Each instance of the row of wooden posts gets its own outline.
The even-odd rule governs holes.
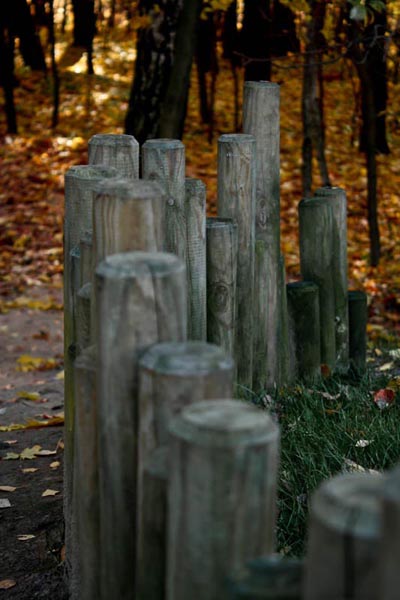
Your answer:
[[[247,82],[244,89],[244,134],[221,135],[218,148],[218,218],[206,219],[206,190],[200,179],[185,179],[185,146],[178,140],[148,140],[141,149],[141,176],[139,180],[139,145],[131,135],[96,135],[89,141],[89,165],[70,168],[65,177],[65,480],[66,562],[72,599],[117,598],[224,599],[237,592],[225,582],[240,575],[247,560],[273,552],[279,429],[267,414],[234,398],[233,383],[257,392],[293,381],[294,377],[317,377],[323,362],[333,371],[347,371],[350,357],[355,368],[362,369],[365,362],[366,299],[362,291],[347,295],[346,196],[340,188],[324,188],[299,204],[302,282],[286,285],[279,235],[279,88],[276,84]],[[283,579],[299,590],[299,564],[270,559],[257,562],[256,573],[270,573],[277,586]]]

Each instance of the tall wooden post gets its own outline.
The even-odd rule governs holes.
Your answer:
[[[325,198],[329,200],[333,216],[333,237],[332,241],[333,245],[332,261],[335,309],[336,353],[336,371],[342,373],[346,373],[349,367],[349,338],[348,315],[348,302],[347,298],[348,284],[347,236],[347,198],[344,190],[338,187],[323,187],[316,190],[315,196]]]
[[[234,356],[236,319],[236,292],[238,239],[237,224],[230,219],[208,218],[206,223],[207,257],[207,340],[222,347],[230,356]]]
[[[101,545],[100,544],[101,599],[134,597],[135,590],[136,488],[137,437],[137,364],[141,353],[151,345],[161,341],[182,341],[186,339],[186,307],[185,266],[176,256],[160,253],[134,252],[109,256],[97,267],[96,276],[98,359],[97,391],[98,405]]]
[[[116,134],[95,134],[89,141],[89,165],[95,165],[100,164],[115,167],[118,171],[120,177],[131,179],[137,179],[139,176],[139,145],[136,139],[132,135]]]
[[[232,600],[301,600],[303,565],[301,561],[296,559],[284,558],[278,555],[272,555],[259,558],[249,562],[246,571],[246,575],[236,582],[232,583]]]
[[[254,374],[253,379],[255,392],[275,386],[279,378],[279,362],[277,353],[279,316],[278,293],[280,245],[280,132],[279,115],[280,93],[279,85],[268,82],[245,82],[243,104],[243,132],[254,136],[256,140],[257,178],[255,236],[258,243],[257,248],[254,289],[254,305],[260,311],[254,315],[256,326]]]
[[[374,600],[378,599],[379,581],[379,542],[381,523],[380,497],[382,493],[384,478],[380,475],[353,473],[337,476],[323,483],[314,494],[311,505],[304,591],[304,600],[334,600],[348,598],[356,600]]]
[[[294,367],[293,362],[291,359],[291,354],[289,330],[289,321],[287,296],[285,258],[281,253],[279,263],[280,267],[279,274],[278,300],[280,321],[279,326],[279,346],[278,350],[279,356],[279,374],[280,372],[279,382],[280,386],[284,386],[290,383],[294,377]]]
[[[167,444],[169,436],[168,428],[172,418],[186,406],[201,400],[232,397],[233,389],[233,361],[220,347],[202,342],[191,341],[184,343],[165,343],[154,345],[141,358],[139,364],[138,451],[138,550],[138,584],[141,591],[140,597],[148,599],[154,583],[150,581],[154,576],[153,570],[146,574],[146,566],[151,562],[154,566],[156,572],[161,572],[164,568],[153,563],[157,560],[166,561],[166,553],[160,548],[152,560],[149,555],[154,554],[154,541],[148,529],[152,530],[154,521],[158,523],[157,528],[161,529],[160,515],[154,515],[153,520],[146,507],[143,515],[144,499],[145,471],[155,449]],[[165,586],[165,582],[159,582],[159,587]],[[164,524],[165,532],[167,526],[165,520]]]
[[[336,363],[335,299],[333,280],[333,235],[332,210],[329,199],[325,198],[302,199],[299,206],[300,244],[300,257],[302,278],[306,281],[312,281],[318,285],[319,291],[320,327],[321,345],[321,362],[333,370]]]
[[[231,218],[238,224],[238,250],[236,302],[237,320],[235,344],[235,358],[237,370],[237,383],[252,390],[253,368],[253,310],[254,272],[255,217],[256,181],[256,145],[255,138],[251,135],[241,134],[221,135],[218,141],[218,215],[223,218]]]
[[[379,579],[380,583],[377,597],[380,600],[397,600],[399,595],[400,583],[400,574],[398,562],[400,553],[400,467],[398,466],[388,473],[386,481],[384,485],[382,497],[382,533],[378,548],[379,564]]]
[[[224,600],[229,598],[228,576],[236,574],[249,559],[272,551],[275,525],[276,481],[278,453],[278,428],[266,412],[239,400],[209,400],[186,407],[171,424],[168,506],[168,531],[167,600]]]
[[[79,242],[81,263],[81,287],[92,281],[93,259],[93,235],[92,231],[87,230],[81,237]]]
[[[187,270],[188,298],[188,339],[206,341],[207,329],[206,315],[207,311],[206,300],[206,187],[200,179],[186,178],[185,183],[185,212],[187,243],[187,260],[186,264]]]
[[[64,412],[65,416],[64,439],[65,446],[64,457],[64,510],[66,557],[66,569],[68,577],[72,578],[72,559],[73,555],[71,523],[74,518],[72,505],[73,493],[74,430],[74,401],[73,362],[75,357],[73,324],[75,320],[74,308],[75,304],[74,292],[79,290],[78,282],[72,286],[71,263],[71,251],[77,247],[85,231],[92,229],[92,210],[93,188],[97,182],[106,178],[113,178],[117,177],[117,171],[111,167],[78,165],[70,168],[65,175],[65,205],[64,228],[64,367],[65,373],[64,396]]]
[[[361,374],[365,371],[366,367],[367,339],[367,324],[368,314],[367,297],[366,292],[355,290],[349,291],[348,296],[349,324],[349,349],[350,363],[352,368],[356,373]]]

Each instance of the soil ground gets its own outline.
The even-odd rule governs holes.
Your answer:
[[[0,598],[27,600],[36,598],[58,600],[67,598],[63,572],[63,463],[62,426],[53,426],[0,432]],[[1,352],[0,375],[0,429],[15,424],[23,424],[30,420],[45,422],[63,411],[63,382],[58,375],[62,369],[62,312],[55,310],[46,311],[21,308],[0,315],[0,344]],[[55,368],[43,370],[20,371],[18,361],[22,354],[45,359],[55,359]],[[30,459],[12,458],[8,455],[19,455],[26,449],[36,446],[51,453]],[[39,289],[30,291],[30,297],[44,298],[45,290]],[[35,400],[20,398],[27,393],[36,393]],[[53,490],[54,495],[42,495],[47,490]],[[59,289],[55,294],[61,303],[61,293]],[[14,487],[16,491],[7,491],[4,486]]]

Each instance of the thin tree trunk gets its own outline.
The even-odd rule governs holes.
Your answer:
[[[245,58],[245,81],[263,81],[271,79],[270,43],[271,37],[271,11],[270,0],[246,0],[244,6],[244,13],[243,26],[241,34],[241,51]]]
[[[53,81],[53,103],[52,124],[52,128],[54,128],[58,125],[59,111],[59,96],[60,82],[55,55],[55,39],[54,16],[54,0],[49,0],[49,36],[51,47],[51,61]]]
[[[14,99],[14,47],[13,40],[4,18],[3,7],[0,10],[0,55],[2,58],[0,61],[0,83],[4,91],[5,103],[5,109],[7,124],[7,129],[8,133],[17,133],[17,120]]]

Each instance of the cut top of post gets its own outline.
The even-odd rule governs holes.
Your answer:
[[[184,148],[184,144],[180,140],[176,139],[168,138],[153,138],[155,139],[150,139],[145,142],[142,147],[144,150],[148,148],[161,148],[167,150],[181,149]]]
[[[218,139],[219,143],[256,143],[256,139],[253,135],[245,133],[234,133],[230,134],[222,134]]]
[[[252,89],[268,89],[271,91],[276,91],[279,95],[280,85],[278,84],[273,82],[267,81],[245,81],[244,86],[245,88]]]
[[[334,477],[323,483],[313,496],[312,509],[314,513],[320,520],[336,530],[350,533],[358,537],[373,538],[377,536],[380,525],[381,515],[381,499],[385,477],[379,474],[361,473],[348,473]]]
[[[233,369],[233,360],[219,346],[199,341],[188,341],[190,342],[177,343],[175,342],[158,344],[152,347],[141,359],[141,366],[147,369],[154,370],[160,373],[179,376],[196,375],[201,376],[205,373],[209,373],[213,371],[229,370]]]
[[[266,412],[241,400],[218,399],[199,402],[184,408],[180,414],[171,422],[170,429],[177,437],[187,440],[188,442],[210,447],[232,447],[242,445],[257,445],[261,443],[273,442],[278,439],[279,431],[277,426]]]
[[[113,167],[101,165],[72,165],[68,170],[65,175],[66,180],[70,178],[81,180],[97,180],[105,178],[116,178],[118,175],[118,170]]]
[[[308,281],[294,281],[296,282],[291,282],[287,284],[288,286],[288,290],[289,292],[293,290],[304,293],[308,293],[315,294],[316,291],[318,291],[318,286],[314,282]]]
[[[172,272],[181,272],[185,270],[184,264],[177,256],[167,253],[154,253],[142,252],[136,251],[116,254],[106,257],[99,265],[96,270],[96,274],[101,277],[105,277],[111,279],[127,279],[148,276],[161,278],[166,276],[170,276]]]
[[[126,134],[94,134],[89,141],[89,146],[103,146],[101,147],[109,146],[113,148],[117,146],[124,147],[129,147],[131,146],[135,148],[139,145],[138,141],[136,140],[134,136]]]
[[[337,186],[324,186],[315,190],[315,196],[336,198],[341,198],[346,201],[346,194],[344,189]]]
[[[156,181],[139,179],[137,180],[132,180],[125,178],[117,178],[110,180],[104,180],[94,185],[94,191],[96,194],[105,195],[116,196],[120,199],[125,200],[145,200],[155,198],[164,198],[164,192],[161,186]]]

